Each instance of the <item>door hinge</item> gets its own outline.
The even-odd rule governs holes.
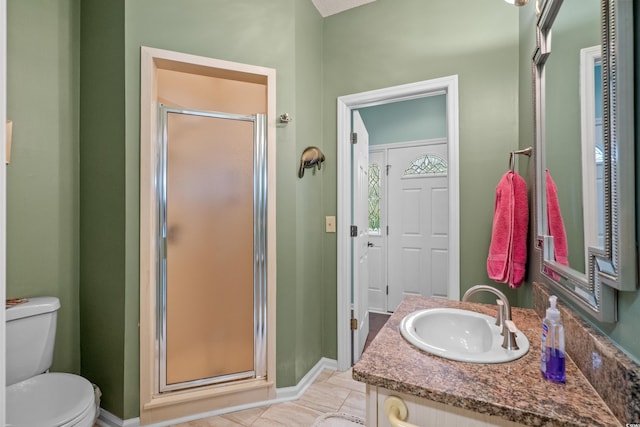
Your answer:
[[[350,324],[351,330],[357,330],[358,324],[358,322],[356,318],[352,318]]]
[[[358,140],[358,134],[356,132],[352,132],[350,136],[350,143],[353,144],[357,144]]]
[[[389,295],[389,287],[387,284],[386,289],[386,295]]]
[[[353,237],[357,237],[358,235],[358,230],[356,225],[351,225],[350,228],[350,236]]]
[[[387,224],[386,229],[386,234],[388,237],[389,233],[389,227]]]
[[[386,165],[386,173],[387,177],[389,175],[389,171],[391,167],[391,165]]]

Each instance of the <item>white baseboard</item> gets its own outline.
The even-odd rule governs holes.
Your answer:
[[[140,419],[138,418],[123,420],[116,416],[112,414],[108,411],[100,407],[100,415],[96,423],[98,425],[101,427],[136,427],[140,426]]]
[[[333,359],[321,358],[307,374],[300,380],[296,386],[286,387],[276,389],[276,398],[274,403],[279,403],[299,399],[324,369],[336,371],[337,369],[337,361]]]
[[[148,427],[163,427],[170,426],[174,424],[187,422],[252,408],[276,404],[299,399],[320,374],[325,369],[337,371],[337,361],[333,359],[321,358],[295,386],[280,388],[276,389],[276,397],[275,399],[247,404],[198,414],[167,421],[145,425]],[[97,423],[100,427],[140,427],[140,419],[138,418],[123,420],[101,408],[100,416]]]

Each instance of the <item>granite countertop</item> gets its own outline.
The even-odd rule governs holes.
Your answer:
[[[566,359],[566,384],[558,384],[547,381],[539,374],[541,321],[533,309],[512,308],[512,317],[517,327],[526,335],[530,342],[529,352],[518,360],[501,364],[476,364],[454,361],[431,355],[418,349],[406,341],[399,332],[400,321],[408,314],[417,310],[440,307],[462,308],[495,316],[497,306],[482,304],[412,296],[405,299],[378,334],[353,368],[353,378],[362,382],[453,406],[500,417],[527,425],[546,426],[620,426],[619,422],[570,358]]]

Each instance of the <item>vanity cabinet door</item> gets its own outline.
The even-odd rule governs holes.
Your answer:
[[[395,427],[390,423],[387,415],[384,410],[384,402],[390,396],[395,396],[399,398],[406,404],[408,411],[408,418],[404,421],[420,427],[458,427],[462,426],[469,427],[485,427],[489,426],[510,427],[523,426],[523,424],[516,423],[494,416],[479,413],[431,401],[402,393],[395,392],[379,387],[367,386],[367,425],[381,427]]]

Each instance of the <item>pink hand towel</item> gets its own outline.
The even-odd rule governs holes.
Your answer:
[[[492,233],[492,237],[487,260],[488,277],[500,283],[508,283],[510,287],[515,288],[520,286],[524,280],[526,271],[527,251],[528,217],[528,205],[526,189],[526,184],[523,178],[513,171],[508,171],[501,179],[496,189],[496,197]]]
[[[527,253],[527,243],[529,216],[526,182],[518,173],[514,173],[513,185],[514,189],[514,216],[512,254],[512,275],[509,281],[510,288],[517,288],[523,283],[526,271]]]
[[[556,261],[561,264],[568,266],[568,250],[567,239],[563,220],[558,199],[557,188],[547,168],[546,173],[546,194],[548,231],[549,235],[553,237],[554,255]]]
[[[507,282],[511,274],[510,269],[510,254],[512,245],[513,231],[513,207],[514,203],[513,192],[513,172],[510,171],[502,176],[496,188],[496,193],[492,231],[492,235],[487,262],[487,270],[489,278],[501,283]]]

